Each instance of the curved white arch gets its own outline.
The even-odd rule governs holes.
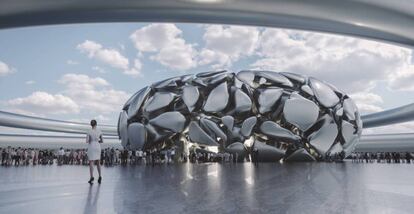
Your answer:
[[[49,148],[47,149],[64,147],[66,149],[71,148],[75,148],[77,149],[82,148],[86,149],[87,145],[85,142],[85,136],[65,136],[43,135],[24,135],[4,134],[0,134],[0,147],[4,148],[5,147],[10,146],[14,148],[18,147],[22,147],[27,148],[27,147],[34,148]],[[104,142],[100,147],[106,148],[111,147],[118,148],[122,148],[120,141],[117,137],[104,137]]]
[[[0,134],[0,147],[5,147],[9,146],[16,147],[26,147],[29,145],[33,148],[58,148],[62,147],[67,148],[86,148],[85,137],[83,136],[67,136],[45,135],[28,135],[6,134]],[[355,152],[405,152],[407,151],[414,152],[414,133],[405,133],[403,134],[393,134],[371,135],[363,135],[355,148]],[[112,136],[104,137],[104,143],[102,146],[105,148],[109,147],[122,148],[118,137]]]
[[[414,133],[401,133],[399,134],[386,134],[366,135],[362,135],[360,140],[356,146],[355,149],[356,152],[384,152],[382,151],[391,152],[414,152]]]
[[[406,122],[414,120],[414,103],[395,108],[379,112],[366,115],[362,115],[361,118],[363,122],[363,126],[364,128],[368,128],[389,125],[399,123]]]
[[[4,126],[8,127],[28,129],[45,131],[58,132],[70,133],[77,134],[84,134],[90,129],[90,125],[85,123],[80,123],[64,121],[35,117],[17,114],[12,113],[8,112],[0,111],[0,126]],[[103,125],[98,124],[100,128],[104,135],[114,136],[118,136],[117,127],[113,126]]]

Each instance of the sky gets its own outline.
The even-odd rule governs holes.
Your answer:
[[[106,23],[104,24],[76,24],[19,28],[0,30],[0,110],[29,115],[80,122],[87,122],[94,117],[101,124],[116,125],[119,112],[127,99],[135,92],[147,85],[174,76],[216,70],[238,71],[248,69],[262,69],[283,72],[293,72],[315,77],[330,83],[348,94],[356,103],[362,114],[369,114],[414,102],[414,66],[413,50],[403,46],[353,37],[285,29],[257,27],[218,25],[169,23]],[[401,124],[364,130],[363,134],[382,133],[401,133],[414,131],[414,123],[409,122]],[[0,133],[11,133],[14,129],[0,128]]]

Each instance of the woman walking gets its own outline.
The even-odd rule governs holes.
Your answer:
[[[87,154],[89,162],[90,175],[90,179],[87,183],[93,184],[94,179],[93,174],[93,163],[95,162],[98,172],[99,175],[98,182],[100,184],[102,180],[101,173],[100,159],[101,153],[101,148],[100,143],[103,143],[103,140],[101,131],[96,128],[97,124],[96,120],[91,120],[90,124],[92,127],[92,129],[88,131],[86,138],[86,143],[88,143],[88,147]]]

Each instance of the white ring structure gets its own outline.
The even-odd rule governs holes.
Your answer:
[[[138,1],[134,0],[112,1],[90,0],[61,0],[57,1],[51,0],[1,0],[0,5],[0,28],[7,28],[27,26],[74,23],[109,22],[179,22],[232,24],[279,27],[335,33],[376,39],[414,46],[414,9],[413,4],[404,0],[365,0],[353,1],[331,0],[291,0],[287,1],[283,0],[156,0]]]
[[[363,124],[364,128],[369,128],[388,125],[399,123],[406,122],[414,120],[414,103],[391,109],[387,110],[362,116]]]
[[[414,144],[413,146],[414,133],[401,133],[399,134],[388,134],[366,135],[362,135],[360,140],[357,144],[354,151],[359,152],[379,152],[383,151],[392,152],[414,152]]]
[[[15,128],[19,128],[35,130],[55,132],[59,132],[77,134],[85,134],[90,129],[90,125],[86,123],[80,123],[48,119],[42,118],[23,115],[0,111],[0,126],[3,126]],[[118,136],[117,130],[116,126],[100,125],[99,126],[104,135],[113,136]]]
[[[43,135],[24,135],[4,134],[0,134],[0,146],[4,148],[8,146],[16,147],[20,146],[21,147],[28,147],[29,144],[31,148],[59,148],[64,144],[65,149],[70,148],[82,148],[86,149],[87,147],[85,136],[65,136]],[[110,137],[105,137],[102,146],[104,148],[112,147],[117,148],[122,148],[120,141],[117,137],[112,136]]]

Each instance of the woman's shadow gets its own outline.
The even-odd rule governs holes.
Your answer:
[[[97,207],[97,203],[99,196],[100,189],[100,185],[97,185],[97,188],[93,188],[93,185],[90,185],[89,187],[87,199],[85,204],[84,213],[84,214],[97,213],[98,213]]]

